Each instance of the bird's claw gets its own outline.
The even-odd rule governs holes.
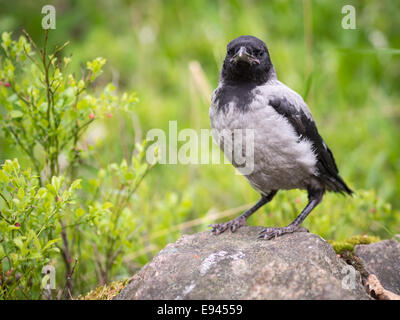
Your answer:
[[[275,238],[276,238],[284,234],[296,232],[309,232],[309,230],[303,227],[287,226],[288,227],[276,228],[278,227],[273,227],[265,228],[259,233],[258,238],[259,239],[269,240]]]
[[[229,228],[231,232],[234,232],[241,227],[246,225],[246,219],[244,218],[240,218],[240,217],[233,220],[229,221],[225,223],[217,224],[212,224],[208,226],[212,228],[211,232],[215,235],[218,235],[222,233],[228,229]]]

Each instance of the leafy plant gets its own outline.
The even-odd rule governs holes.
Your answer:
[[[0,60],[0,79],[4,85],[0,89],[0,102],[6,109],[6,113],[1,116],[0,124],[6,136],[29,157],[40,179],[40,185],[48,181],[53,176],[61,173],[59,157],[63,154],[68,160],[65,169],[72,180],[75,175],[75,171],[80,157],[79,140],[94,120],[108,115],[116,109],[123,110],[131,110],[137,100],[136,95],[124,93],[120,96],[115,95],[115,88],[112,84],[108,84],[99,96],[89,93],[91,85],[102,72],[102,68],[107,60],[103,58],[97,58],[87,62],[80,78],[76,78],[73,74],[64,73],[71,61],[71,57],[58,58],[60,52],[68,43],[56,48],[52,53],[48,52],[47,44],[49,31],[46,30],[43,49],[40,49],[25,31],[25,36],[20,36],[18,41],[12,40],[11,33],[3,32],[1,45],[6,55],[5,59]]]
[[[44,187],[40,187],[37,180],[32,174],[30,169],[22,170],[16,159],[12,161],[7,160],[0,171],[0,280],[0,299],[11,299],[40,298],[42,291],[42,269],[46,264],[54,263],[54,259],[60,251],[56,245],[61,242],[59,221],[67,211],[67,207],[74,204],[75,191],[80,187],[80,180],[76,180],[67,188],[63,177],[53,176],[51,182]]]
[[[97,279],[90,274],[96,270],[98,281],[107,283],[121,254],[130,246],[129,235],[133,232],[131,212],[128,208],[131,198],[152,166],[145,161],[145,144],[136,144],[136,154],[129,165],[123,160],[121,165],[111,164],[105,169],[99,168],[98,178],[82,184],[87,188],[81,191],[77,203],[71,200],[75,190],[80,184],[79,180],[74,181],[81,163],[86,160],[89,153],[82,149],[80,140],[95,119],[108,118],[117,111],[131,111],[137,100],[135,93],[116,95],[113,84],[107,84],[99,95],[90,93],[92,85],[100,74],[106,59],[97,58],[87,63],[80,78],[64,72],[71,61],[70,57],[60,58],[60,52],[68,43],[56,48],[50,53],[47,48],[48,29],[45,34],[44,45],[41,50],[25,31],[18,41],[12,40],[11,33],[3,32],[1,45],[6,57],[0,61],[0,103],[4,108],[0,118],[0,125],[7,139],[25,153],[36,174],[31,174],[30,169],[20,174],[18,161],[7,161],[0,177],[8,193],[2,195],[3,207],[0,222],[6,232],[2,240],[4,246],[1,259],[8,262],[4,264],[5,276],[2,280],[5,298],[39,298],[43,292],[39,289],[40,269],[52,259],[57,266],[57,278],[64,283],[56,298],[71,297],[74,291],[74,277]],[[93,260],[96,268],[86,269]],[[50,254],[60,252],[56,259]],[[82,266],[76,270],[78,260]],[[60,194],[66,185],[71,186]]]
[[[132,164],[128,165],[124,159],[120,164],[112,163],[105,169],[98,170],[97,178],[89,179],[89,185],[87,189],[90,196],[88,202],[88,209],[89,213],[95,214],[102,211],[102,215],[97,215],[93,222],[92,232],[86,232],[87,240],[92,246],[87,251],[92,258],[98,281],[101,285],[109,283],[111,276],[121,263],[121,258],[129,250],[134,250],[135,236],[137,229],[135,225],[134,213],[128,206],[131,199],[154,164],[150,164],[145,161],[145,153],[146,149],[139,145],[136,147],[142,151],[136,156],[132,157]]]

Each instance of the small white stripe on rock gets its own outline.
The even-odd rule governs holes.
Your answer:
[[[218,262],[222,260],[227,259],[237,260],[242,258],[245,256],[243,252],[239,251],[233,254],[227,256],[227,252],[222,250],[216,253],[213,253],[206,258],[202,263],[200,267],[200,273],[203,277],[213,265]]]

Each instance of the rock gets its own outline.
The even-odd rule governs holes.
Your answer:
[[[396,294],[384,288],[377,277],[373,274],[369,274],[368,279],[367,277],[366,282],[367,292],[373,297],[378,300],[400,300],[400,295],[396,295]]]
[[[256,240],[261,227],[243,227],[234,233],[226,232],[218,236],[212,235],[209,231],[183,236],[175,243],[169,244],[133,277],[129,283],[116,298],[121,300],[140,299],[304,299],[370,299],[361,284],[358,272],[339,258],[329,244],[317,235],[303,232],[288,234],[272,240]]]
[[[398,295],[400,294],[400,244],[397,240],[394,239],[390,240],[384,240],[376,243],[365,245],[357,245],[355,248],[355,253],[362,261],[367,271],[373,274],[377,277],[384,288]]]

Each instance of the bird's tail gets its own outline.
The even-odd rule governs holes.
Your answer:
[[[354,191],[350,189],[341,177],[337,174],[334,176],[330,175],[327,177],[325,177],[324,181],[326,185],[328,190],[339,193],[343,194],[347,194],[351,196],[354,194]]]

